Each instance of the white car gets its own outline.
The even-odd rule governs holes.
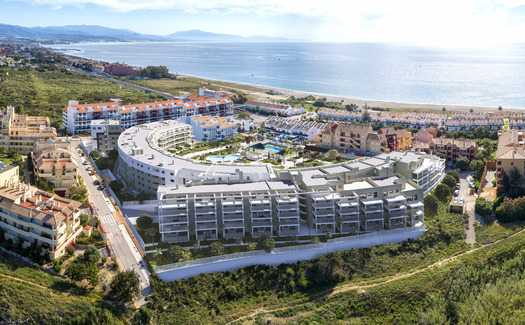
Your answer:
[[[459,190],[455,190],[454,195],[454,196],[458,197],[456,196],[459,196]]]

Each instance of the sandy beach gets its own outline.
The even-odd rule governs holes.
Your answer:
[[[258,100],[277,101],[286,99],[291,96],[300,97],[305,97],[311,95],[317,98],[327,98],[328,101],[337,102],[342,102],[345,104],[355,104],[361,107],[367,106],[371,108],[376,107],[402,111],[437,112],[443,113],[443,106],[447,112],[457,111],[464,112],[468,112],[472,109],[475,112],[498,112],[498,107],[492,107],[473,106],[461,105],[446,105],[419,103],[406,103],[365,99],[352,98],[311,93],[285,89],[273,88],[259,85],[255,85],[201,78],[197,77],[178,74],[178,77],[182,77],[190,79],[195,79],[203,83],[208,84],[212,87],[219,87],[233,90],[244,93],[249,99]],[[504,106],[502,113],[525,111],[525,108],[505,108]],[[279,95],[271,95],[267,93],[270,90],[275,90],[279,92]]]

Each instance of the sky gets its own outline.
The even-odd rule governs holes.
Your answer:
[[[516,42],[525,42],[525,0],[505,0],[501,1],[483,0],[325,0],[0,0],[0,23],[25,26],[97,25],[114,28],[123,28],[144,34],[165,35],[184,30],[197,29],[205,31],[246,36],[261,35],[313,41],[396,42],[458,46],[474,46]]]

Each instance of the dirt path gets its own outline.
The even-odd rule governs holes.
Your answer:
[[[403,279],[417,274],[434,267],[441,266],[456,260],[462,256],[469,255],[479,250],[489,246],[495,245],[503,241],[524,233],[525,233],[525,229],[524,229],[508,237],[489,244],[483,245],[477,248],[474,248],[460,254],[446,258],[423,268],[406,273],[389,276],[373,280],[365,281],[358,283],[354,283],[344,284],[331,289],[326,290],[310,297],[308,301],[311,302],[329,298],[335,295],[349,291],[369,288],[388,283],[397,280]],[[287,306],[273,309],[265,307],[258,308],[249,314],[238,318],[235,320],[228,323],[231,324],[244,321],[248,318],[252,318],[261,313],[269,313],[283,310],[301,304],[305,299],[301,299],[299,300],[291,301]]]
[[[26,280],[21,279],[19,278],[4,274],[0,274],[0,277],[6,278],[20,282],[26,283],[39,288],[51,291],[51,292],[56,291],[66,295],[70,295],[69,293],[58,290],[43,286],[39,284]]]

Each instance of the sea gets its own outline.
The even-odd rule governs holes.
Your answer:
[[[352,98],[409,103],[515,108],[525,108],[525,44],[512,44],[494,47],[460,48],[445,48],[393,43],[323,43],[301,42],[238,42],[232,43],[210,42],[107,42],[103,43],[83,43],[49,46],[66,54],[109,62],[119,62],[135,66],[164,65],[173,73],[198,77]]]

